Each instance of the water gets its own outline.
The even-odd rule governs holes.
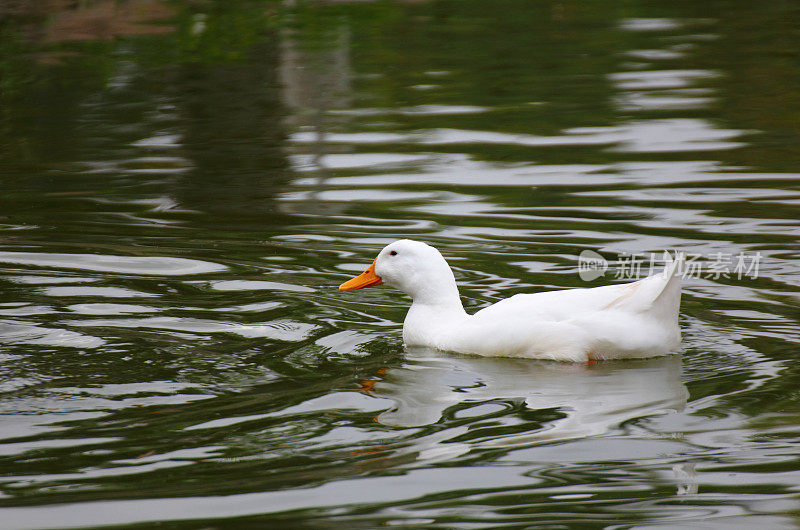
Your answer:
[[[3,9],[0,252],[0,527],[25,528],[165,524],[171,528],[272,526],[369,528],[383,526],[440,528],[505,527],[796,527],[800,496],[800,366],[797,355],[800,338],[800,186],[797,6],[792,2],[701,4],[686,2],[625,3],[513,2],[314,3],[218,2],[183,4],[144,1],[128,3],[87,2],[80,8],[10,5]],[[341,294],[338,284],[366,267],[385,243],[402,236],[437,245],[453,266],[469,312],[516,293],[615,283],[632,255],[683,249],[706,268],[686,279],[681,314],[683,353],[664,358],[579,365],[404,351],[400,327],[409,301],[386,287]],[[577,257],[587,249],[610,260],[605,276],[582,281]],[[746,275],[731,271],[737,255],[749,260]],[[712,273],[721,253],[729,274]]]

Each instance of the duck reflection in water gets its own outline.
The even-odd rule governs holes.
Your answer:
[[[513,430],[509,435],[500,422],[497,429],[485,429],[485,436],[471,437],[471,447],[507,447],[522,444],[563,440],[607,433],[629,419],[683,410],[689,394],[681,379],[681,359],[679,355],[642,360],[614,361],[584,364],[567,364],[544,361],[456,356],[425,349],[414,349],[408,351],[407,362],[402,367],[385,369],[379,380],[361,381],[362,389],[377,397],[391,399],[396,405],[377,416],[376,421],[386,426],[415,427],[454,420],[454,428],[443,431],[451,439],[475,424],[473,420],[507,420],[509,412],[519,417],[519,407],[509,410],[513,402],[524,408],[526,420],[513,422],[529,424],[531,418],[539,418],[538,426]]]

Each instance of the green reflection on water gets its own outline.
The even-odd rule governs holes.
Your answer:
[[[192,518],[187,524],[404,525],[527,525],[690,524],[737,512],[722,524],[791,524],[797,509],[797,261],[798,15],[794,3],[598,2],[95,2],[73,6],[39,3],[0,10],[0,153],[3,251],[50,255],[49,261],[3,262],[0,313],[0,517],[20,527],[143,523]],[[434,242],[452,262],[470,311],[515,293],[584,286],[575,272],[575,257],[586,247],[610,256],[676,247],[700,254],[764,252],[760,278],[687,281],[683,303],[684,355],[676,358],[588,367],[440,356],[419,358],[402,349],[399,330],[408,301],[385,288],[343,298],[334,287],[369,260],[386,240],[408,236]],[[69,259],[78,254],[151,258],[155,269],[141,275],[113,263],[100,270]],[[175,256],[218,266],[200,274],[158,274]]]

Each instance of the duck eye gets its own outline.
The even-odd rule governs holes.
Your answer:
[[[390,250],[390,255],[393,256],[397,255],[397,252],[393,250],[391,252]]]

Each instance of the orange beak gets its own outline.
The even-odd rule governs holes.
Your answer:
[[[375,274],[375,261],[374,261],[365,272],[347,281],[339,286],[339,290],[346,291],[360,289],[366,287],[381,285],[383,280]]]

